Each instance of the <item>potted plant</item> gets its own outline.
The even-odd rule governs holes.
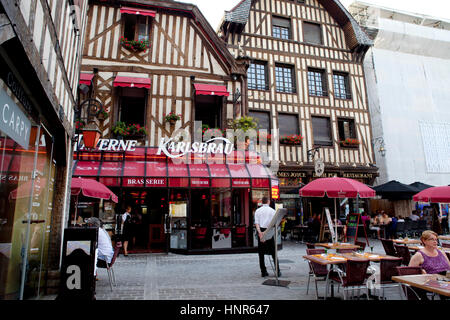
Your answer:
[[[128,40],[127,38],[123,37],[120,40],[123,47],[129,50],[138,51],[144,51],[148,48],[150,47],[149,41],[147,40],[135,41],[137,40]]]
[[[283,135],[285,136],[280,136],[280,143],[282,144],[295,145],[299,145],[302,143],[303,137],[300,135]]]
[[[346,147],[355,147],[359,146],[360,143],[359,140],[350,138],[346,138],[348,139],[342,140],[340,141],[340,145]]]
[[[75,122],[75,129],[77,130],[81,130],[86,124],[86,122],[84,120],[78,119]]]
[[[174,125],[176,122],[177,121],[181,119],[181,114],[177,114],[174,112],[170,112],[170,113],[165,115],[164,117],[164,121],[167,122],[168,122],[172,125]]]
[[[211,130],[211,133],[212,137],[216,137],[217,132],[219,132],[220,136],[222,137],[224,136],[224,132],[219,128],[210,128],[209,125],[203,124],[202,127],[202,137],[209,131]]]
[[[240,129],[244,131],[245,132],[251,129],[256,129],[258,124],[258,120],[252,117],[248,116],[249,117],[245,116],[238,119],[235,119],[233,122],[233,128],[236,129]]]
[[[97,112],[96,117],[101,121],[102,121],[108,118],[109,116],[108,112],[107,112],[103,109],[102,109]]]
[[[272,135],[268,133],[262,134],[258,131],[257,133],[258,143],[261,143],[261,139],[262,140],[266,139],[267,143],[267,144],[271,144],[272,136]]]

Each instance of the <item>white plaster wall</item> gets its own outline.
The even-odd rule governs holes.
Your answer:
[[[450,60],[383,49],[374,48],[373,50],[373,64],[375,69],[376,87],[371,86],[368,90],[373,101],[378,94],[381,117],[373,116],[372,119],[374,127],[382,128],[382,133],[387,151],[384,160],[386,165],[386,169],[385,180],[379,179],[377,185],[394,179],[407,184],[417,181],[433,185],[450,185],[450,172],[432,173],[427,172],[421,131],[419,121],[438,123],[450,123]],[[420,38],[415,38],[417,44]],[[380,160],[379,153],[376,160]],[[370,54],[365,58],[371,58]]]

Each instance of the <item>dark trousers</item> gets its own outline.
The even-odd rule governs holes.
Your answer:
[[[259,236],[258,237],[258,252],[260,269],[262,274],[267,272],[266,266],[265,265],[264,256],[265,254],[269,254],[271,255],[275,266],[275,244],[274,237],[264,242],[261,242]],[[263,232],[267,229],[261,227],[261,231]],[[279,263],[277,267],[277,268],[279,272]]]

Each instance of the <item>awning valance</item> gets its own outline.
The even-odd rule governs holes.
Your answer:
[[[155,17],[156,15],[156,11],[150,10],[146,10],[138,8],[124,7],[120,8],[120,10],[121,13],[139,15]]]
[[[117,76],[114,81],[114,87],[128,87],[143,88],[150,89],[151,85],[151,79],[147,78],[132,77],[118,76]]]
[[[92,78],[94,77],[94,74],[82,73],[80,73],[80,78],[79,82],[80,84],[91,85]]]
[[[261,164],[190,164],[155,161],[133,161],[129,160],[121,161],[91,161],[79,160],[74,163],[74,169],[73,176],[98,178],[99,181],[108,186],[139,187],[180,187],[227,188],[231,187],[238,188],[268,188],[275,183],[268,170]]]
[[[229,97],[229,94],[226,88],[226,86],[207,84],[202,84],[196,83],[198,84],[194,84],[195,92],[196,90],[196,95],[208,95],[225,96]]]

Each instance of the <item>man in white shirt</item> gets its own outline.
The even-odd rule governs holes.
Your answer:
[[[259,263],[261,271],[261,276],[264,277],[268,276],[268,275],[264,260],[264,254],[269,252],[272,256],[275,265],[275,243],[273,237],[262,242],[263,233],[268,227],[276,212],[274,209],[269,206],[271,200],[267,197],[262,197],[262,206],[255,211],[255,225],[258,235],[258,249]],[[282,275],[278,266],[278,276]]]
[[[416,221],[420,219],[421,218],[417,215],[417,211],[415,209],[412,213],[412,216],[411,214],[410,218],[412,221]]]
[[[87,224],[90,226],[97,227],[98,229],[98,242],[97,246],[98,252],[98,258],[107,262],[110,263],[114,254],[114,250],[109,235],[106,230],[104,230],[101,226],[101,222],[98,218],[94,217],[92,217],[87,220]]]

